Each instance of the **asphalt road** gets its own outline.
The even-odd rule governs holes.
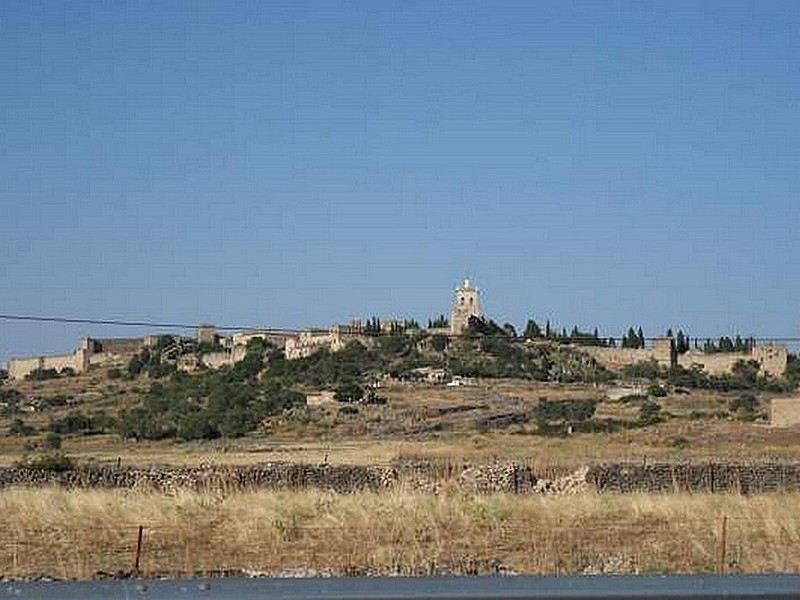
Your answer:
[[[650,600],[719,599],[732,600],[771,600],[800,599],[800,575],[760,575],[714,576],[691,576],[480,577],[400,578],[262,579],[123,580],[96,582],[0,583],[0,598],[99,600],[164,600],[181,599],[222,600],[420,600],[424,599],[447,600],[575,600],[645,599]]]

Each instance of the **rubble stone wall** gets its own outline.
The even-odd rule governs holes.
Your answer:
[[[533,493],[563,495],[589,492],[612,493],[722,493],[729,492],[747,494],[800,490],[800,463],[658,463],[647,465],[605,464],[582,468],[569,475],[552,479],[538,478],[529,465],[500,461],[491,464],[475,465],[464,462],[445,465],[434,463],[397,464],[390,466],[315,465],[284,463],[268,463],[250,466],[121,468],[113,466],[83,466],[60,472],[20,467],[0,468],[0,489],[9,487],[52,485],[71,488],[110,488],[152,490],[169,493],[184,490],[224,492],[261,489],[325,489],[338,492],[379,491],[400,485],[406,490],[437,492],[446,481],[464,491],[475,493]]]
[[[589,468],[587,474],[587,484],[598,492],[613,492],[676,493],[680,492],[703,493],[736,492],[746,494],[795,490],[800,490],[800,463],[759,463],[753,464],[708,462],[710,463],[659,463],[648,465],[631,465],[617,464],[597,465]]]

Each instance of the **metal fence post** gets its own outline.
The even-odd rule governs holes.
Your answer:
[[[727,515],[723,515],[721,525],[720,548],[719,556],[720,556],[719,570],[720,574],[725,574],[726,570],[726,564],[727,558],[726,554],[727,550]]]
[[[143,539],[143,526],[139,525],[138,529],[137,544],[136,548],[135,559],[133,574],[138,577],[140,570],[140,561]]]

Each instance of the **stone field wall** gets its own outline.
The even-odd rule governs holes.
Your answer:
[[[530,466],[500,462],[486,465],[453,464],[445,468],[436,464],[424,465],[420,464],[384,467],[316,465],[273,463],[242,467],[198,467],[118,468],[111,466],[84,466],[60,472],[20,467],[0,468],[0,488],[51,485],[73,488],[107,488],[150,490],[169,493],[184,490],[222,492],[261,489],[324,489],[345,493],[359,491],[379,491],[400,485],[405,489],[421,492],[438,492],[445,481],[463,491],[475,493],[512,493],[571,494],[590,492],[631,493],[712,493],[730,492],[746,494],[800,490],[800,463],[729,464],[725,463],[661,463],[646,465],[605,464],[582,468],[568,475],[551,479],[538,478]]]
[[[586,478],[589,487],[599,492],[609,492],[630,493],[634,492],[655,493],[704,493],[735,492],[745,494],[800,490],[800,463],[775,463],[750,464],[732,463],[658,463],[650,465],[628,465],[614,464],[589,467]]]

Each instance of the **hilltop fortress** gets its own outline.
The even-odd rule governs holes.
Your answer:
[[[481,310],[480,291],[467,278],[456,290],[448,324],[433,327],[423,330],[399,320],[391,320],[368,324],[356,319],[349,324],[299,331],[264,329],[220,335],[212,324],[199,325],[194,339],[177,336],[153,336],[107,339],[83,338],[78,348],[70,354],[9,359],[7,369],[11,379],[23,379],[37,371],[54,371],[58,373],[84,372],[93,367],[123,364],[144,350],[158,351],[162,361],[174,363],[179,370],[191,372],[201,368],[217,369],[235,364],[244,358],[250,340],[261,339],[283,351],[288,360],[305,358],[322,349],[332,352],[339,352],[354,340],[369,344],[375,335],[413,331],[439,335],[460,336],[468,329],[471,318],[484,318]],[[638,363],[653,362],[663,369],[678,366],[689,369],[700,369],[710,376],[731,373],[739,361],[755,361],[761,374],[780,376],[785,372],[788,358],[787,346],[771,344],[754,345],[744,352],[708,352],[694,348],[679,354],[673,337],[654,338],[648,346],[637,348],[621,348],[604,345],[575,345],[576,349],[592,357],[602,366],[615,373]]]

